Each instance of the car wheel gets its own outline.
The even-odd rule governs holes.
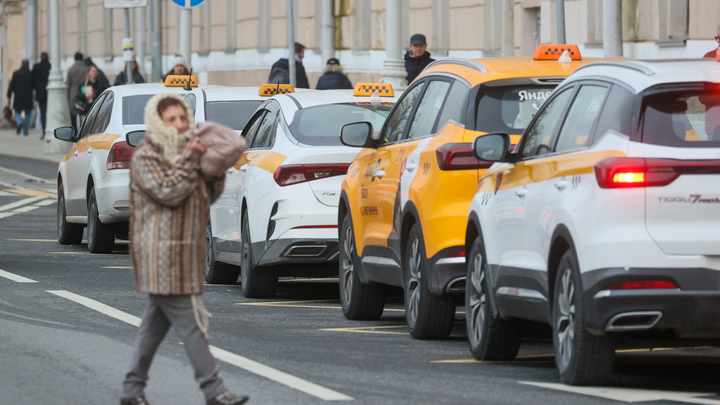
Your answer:
[[[91,253],[110,253],[113,251],[115,239],[115,229],[113,225],[101,223],[99,219],[96,196],[95,196],[94,187],[90,192],[90,198],[88,202],[88,221],[87,230],[88,248]]]
[[[519,328],[516,322],[495,317],[490,304],[489,285],[486,273],[486,258],[484,252],[484,246],[479,235],[473,243],[467,263],[467,277],[465,297],[466,323],[469,347],[473,357],[479,360],[510,360],[515,358],[519,350],[521,342],[521,336]]]
[[[58,197],[57,210],[57,220],[58,242],[63,245],[76,245],[81,243],[84,229],[83,225],[79,224],[68,223],[66,219],[66,214],[64,193],[61,181],[58,186],[57,199]]]
[[[242,233],[241,238],[243,247],[241,271],[241,276],[242,292],[245,297],[250,298],[270,298],[276,295],[278,279],[277,273],[271,269],[267,269],[257,268],[254,263],[250,234],[248,214],[246,213],[242,222]]]
[[[614,358],[615,343],[613,336],[596,336],[589,333],[584,326],[582,292],[578,262],[574,250],[568,250],[561,258],[558,269],[555,283],[552,315],[553,323],[553,337],[555,352],[555,360],[560,376],[561,383],[572,385],[600,385],[611,374]]]
[[[206,258],[204,266],[204,275],[205,281],[209,284],[236,284],[240,272],[240,268],[229,264],[215,261],[212,239],[212,231],[210,222],[209,220],[206,229],[206,241],[205,254]]]
[[[352,320],[375,320],[380,318],[384,310],[385,296],[382,286],[378,284],[365,284],[360,281],[358,273],[360,264],[355,247],[355,241],[351,215],[347,213],[344,218],[339,236],[339,283],[341,302],[343,313],[346,318]]]
[[[404,271],[405,303],[406,320],[412,337],[416,339],[445,339],[450,335],[453,326],[455,311],[455,303],[453,298],[448,296],[435,296],[430,293],[428,283],[424,245],[419,225],[415,224],[411,229],[406,247],[403,267]]]

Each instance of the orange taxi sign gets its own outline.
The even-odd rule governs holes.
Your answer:
[[[559,45],[545,44],[537,47],[533,56],[533,60],[558,60],[565,50],[572,60],[581,60],[582,58],[579,49],[577,45],[567,45],[569,44]]]
[[[380,97],[394,97],[394,91],[391,84],[387,83],[357,83],[354,89],[353,96],[372,96],[376,91]]]
[[[190,79],[190,87],[198,87],[198,83],[195,76],[181,75],[168,75],[166,78],[164,83],[165,87],[183,87],[187,85],[188,81],[188,76]]]
[[[294,87],[290,84],[264,84],[260,86],[258,94],[261,96],[272,96],[278,94],[294,93]]]

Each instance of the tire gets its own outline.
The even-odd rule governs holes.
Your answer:
[[[425,267],[426,263],[424,245],[419,225],[414,224],[410,232],[404,256],[404,280],[406,321],[412,337],[416,339],[446,339],[452,331],[456,306],[453,298],[448,296],[435,296],[431,294],[428,285],[428,277],[424,274],[427,269]]]
[[[241,270],[241,275],[242,293],[247,298],[273,298],[276,294],[278,281],[278,277],[276,272],[270,269],[259,269],[255,266],[250,235],[248,214],[246,213],[242,221],[242,233],[241,237],[243,248],[243,254]]]
[[[614,359],[615,342],[613,336],[596,336],[589,333],[584,326],[583,315],[582,289],[579,268],[576,255],[571,248],[562,257],[559,264],[554,288],[552,317],[553,321],[553,339],[555,351],[555,360],[560,376],[560,381],[565,384],[572,385],[601,385],[611,373]]]
[[[215,261],[212,239],[212,230],[209,220],[206,229],[206,249],[205,253],[206,259],[204,265],[204,278],[206,283],[211,284],[234,284],[237,282],[240,272],[240,268],[229,264]]]
[[[88,219],[87,232],[88,248],[91,253],[110,253],[113,251],[115,239],[115,227],[111,224],[102,224],[99,219],[98,214],[97,201],[93,187],[90,192],[90,198],[88,202]]]
[[[343,314],[349,320],[376,320],[380,318],[384,310],[385,300],[385,292],[380,284],[365,284],[360,281],[358,273],[360,262],[355,247],[355,241],[351,215],[347,213],[344,218],[339,236],[339,283],[341,302]]]
[[[57,195],[58,199],[57,208],[57,220],[58,242],[63,245],[76,245],[81,244],[83,235],[84,227],[82,224],[78,224],[68,223],[66,219],[66,214],[64,192],[62,186],[62,182],[59,182]]]
[[[488,279],[485,272],[486,268],[485,248],[479,235],[473,243],[467,263],[467,271],[465,299],[466,321],[469,349],[475,359],[488,361],[511,360],[515,358],[519,350],[522,338],[519,327],[516,322],[495,317],[490,303]]]

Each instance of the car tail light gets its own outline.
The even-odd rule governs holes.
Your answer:
[[[597,180],[601,188],[655,187],[669,185],[682,174],[720,174],[720,160],[684,160],[653,158],[639,158],[615,157],[605,159],[597,163],[594,168]]]
[[[455,170],[474,169],[489,168],[494,162],[490,162],[480,161],[475,157],[472,143],[448,143],[437,148],[436,153],[439,166],[441,170]]]
[[[107,167],[107,170],[120,169],[129,169],[132,156],[135,148],[131,146],[125,142],[118,142],[113,145],[108,156],[106,167]]]
[[[619,290],[642,289],[676,289],[678,288],[673,282],[665,280],[632,280],[630,281],[626,281],[614,283],[606,287],[605,290]]]
[[[350,164],[299,164],[297,165],[287,165],[278,167],[274,174],[274,178],[278,185],[282,186],[286,186],[314,180],[319,179],[342,175],[346,174]]]

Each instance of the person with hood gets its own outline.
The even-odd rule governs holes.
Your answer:
[[[77,116],[80,112],[74,107],[74,103],[77,97],[79,86],[84,83],[89,68],[83,63],[83,53],[77,52],[74,56],[75,63],[67,70],[67,75],[66,79],[68,103],[70,112],[71,124],[76,130],[80,130],[77,126]]]
[[[407,71],[406,81],[409,84],[420,74],[427,65],[435,60],[430,57],[430,53],[426,51],[427,47],[426,39],[423,34],[415,34],[411,36],[409,50],[404,57],[406,71]]]
[[[145,80],[143,76],[139,71],[139,66],[134,56],[133,55],[131,63],[132,75],[132,79],[133,83],[145,83]],[[122,70],[116,77],[114,81],[114,86],[123,85],[128,83],[127,78],[126,70]]]
[[[171,62],[172,66],[173,66],[167,74],[162,77],[161,82],[165,83],[164,82],[168,75],[190,75],[190,71],[184,58],[180,55],[175,55]]]
[[[289,51],[286,49],[280,59],[272,65],[271,71],[269,76],[268,83],[290,84],[289,75]],[[296,42],[294,45],[295,51],[294,57],[296,62],[295,64],[296,80],[296,87],[310,89],[309,83],[302,61],[306,47],[301,44]]]
[[[31,72],[29,68],[29,60],[23,59],[21,63],[21,68],[14,72],[7,91],[8,103],[9,105],[14,92],[14,100],[12,104],[15,112],[15,117],[17,125],[16,132],[19,136],[21,130],[26,137],[29,133],[29,130],[32,110],[34,109],[33,96],[33,88],[31,80]],[[23,111],[25,114],[24,121],[22,115]]]
[[[49,75],[51,69],[51,65],[49,62],[49,57],[46,52],[42,52],[40,62],[34,65],[31,74],[31,79],[35,92],[35,98],[38,102],[40,119],[42,130],[41,139],[44,139],[46,127],[47,99],[47,87]]]
[[[340,89],[353,89],[352,84],[348,78],[343,72],[338,59],[334,58],[330,58],[327,62],[325,69],[323,70],[323,74],[318,80],[316,87],[317,90]]]
[[[248,400],[247,396],[238,397],[228,391],[219,375],[219,364],[210,351],[208,341],[208,314],[199,297],[204,291],[203,265],[205,258],[204,234],[208,219],[209,207],[223,192],[224,176],[205,180],[201,172],[200,160],[206,149],[205,142],[196,137],[187,142],[185,133],[194,127],[193,113],[187,101],[179,94],[164,93],[152,97],[145,106],[144,118],[147,129],[146,136],[133,153],[130,172],[130,255],[133,265],[137,290],[149,295],[141,324],[134,342],[130,367],[124,381],[121,405],[148,405],[144,392],[152,359],[171,326],[182,341],[208,405],[240,405]]]
[[[108,78],[107,77],[101,69],[95,65],[90,57],[86,57],[83,61],[84,65],[90,68],[90,66],[94,66],[97,68],[98,72],[98,78],[100,82],[104,87],[105,89],[111,86]]]

